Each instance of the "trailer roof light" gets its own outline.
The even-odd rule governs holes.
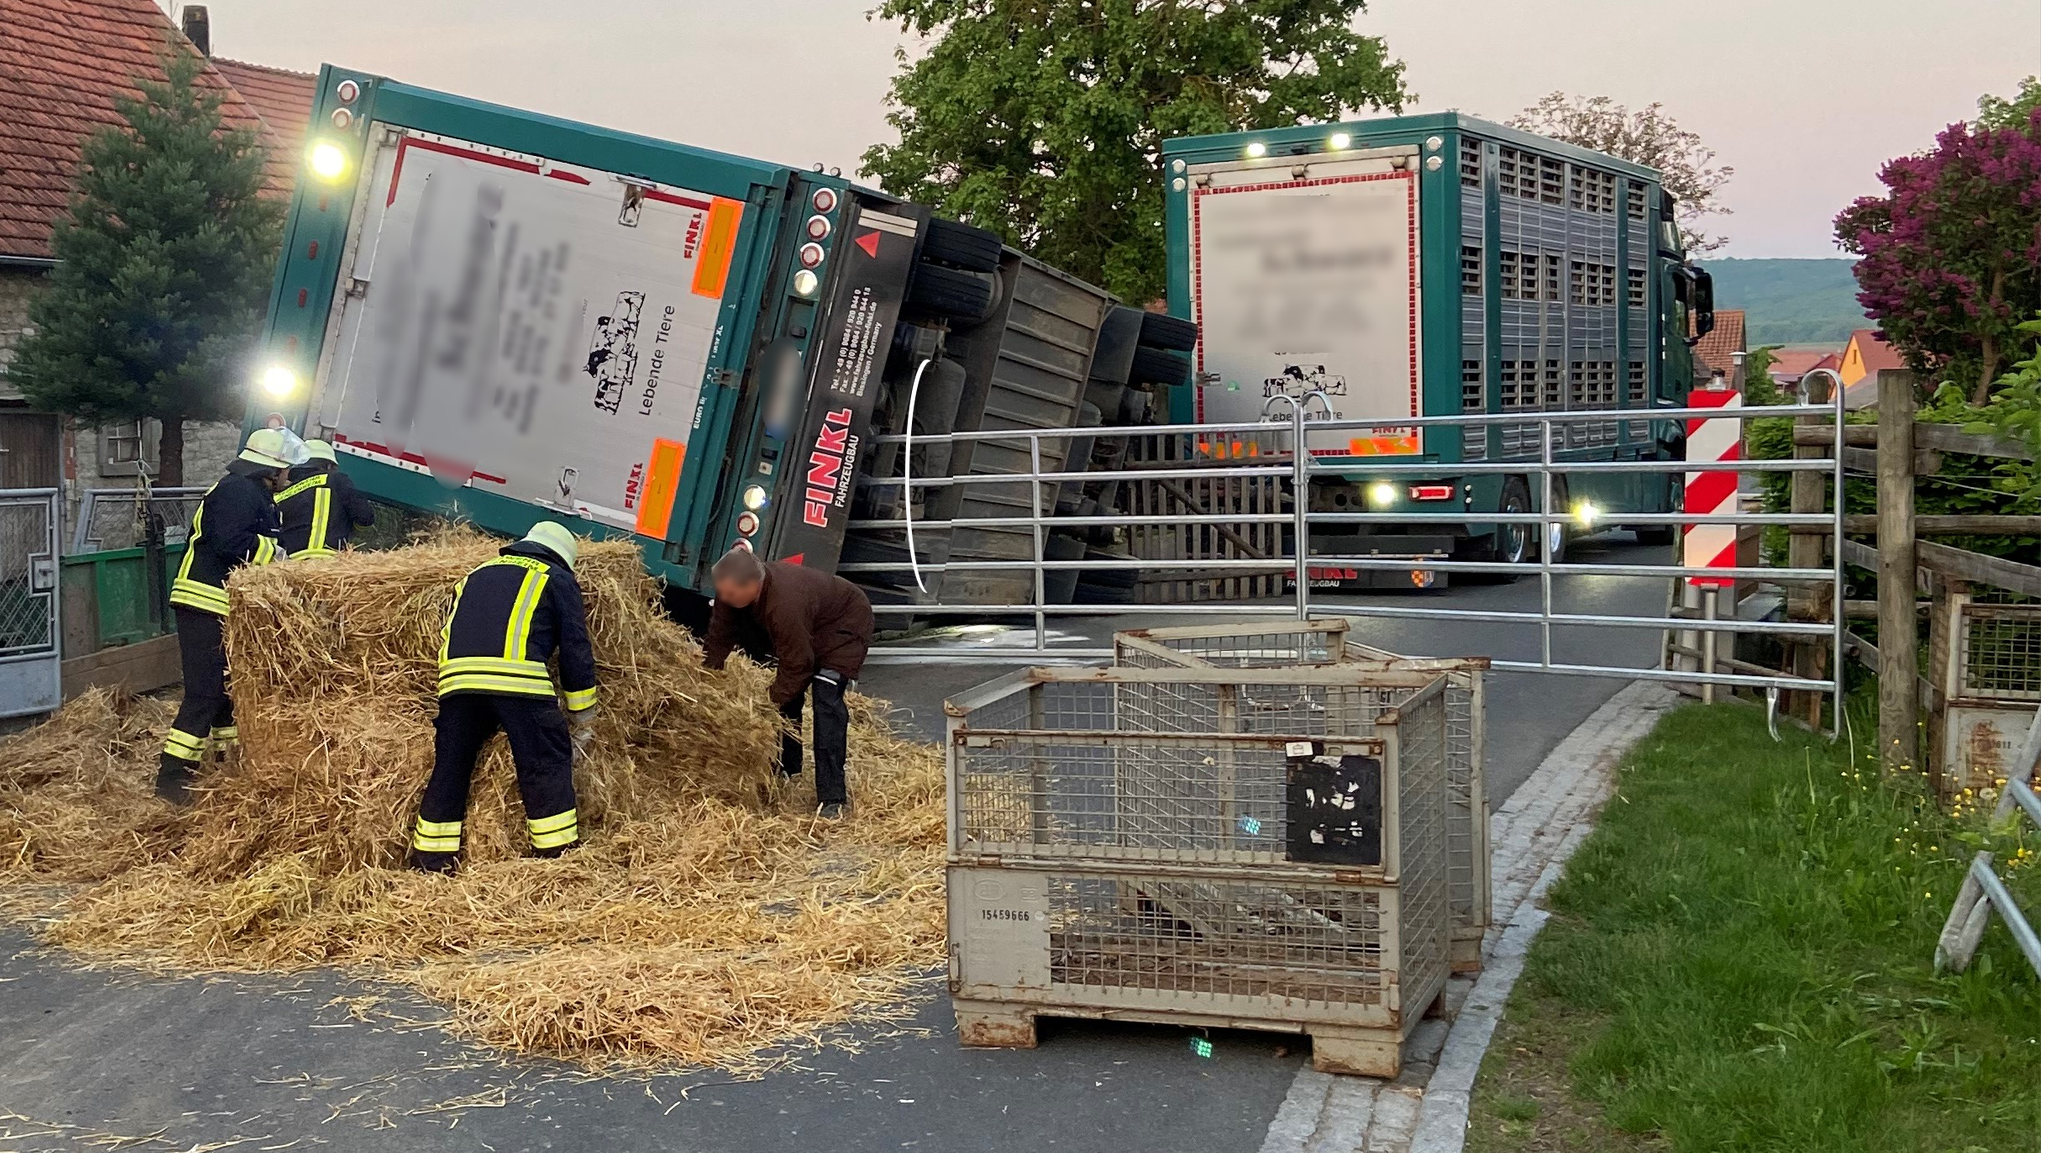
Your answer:
[[[348,108],[338,108],[333,111],[331,119],[336,130],[347,131],[353,123],[353,114]]]
[[[342,104],[351,104],[357,99],[360,93],[360,87],[354,79],[344,79],[336,87],[336,97]]]
[[[737,518],[736,526],[741,536],[751,536],[759,529],[759,517],[753,512],[744,512]]]
[[[805,230],[810,239],[817,241],[822,241],[831,233],[832,223],[829,218],[821,215],[815,215],[806,222]]]
[[[1398,491],[1392,483],[1385,481],[1378,481],[1369,486],[1367,494],[1372,505],[1383,508],[1394,504],[1398,498]]]
[[[816,272],[809,269],[799,269],[792,278],[792,287],[797,296],[808,298],[815,296],[819,286],[819,278]]]
[[[815,211],[819,213],[829,213],[837,206],[837,192],[829,188],[819,188],[812,193],[811,203]]]
[[[744,489],[741,495],[741,501],[746,510],[759,511],[768,504],[769,497],[765,488],[759,485],[751,485]]]
[[[272,397],[281,399],[289,396],[297,389],[298,381],[296,373],[289,367],[282,365],[273,365],[264,371],[260,379],[261,387]]]
[[[1339,131],[1331,134],[1327,141],[1329,149],[1335,151],[1345,150],[1350,147],[1352,139],[1349,133]]]
[[[1248,158],[1257,159],[1266,155],[1267,147],[1262,141],[1252,141],[1245,146],[1244,152]]]
[[[309,155],[309,164],[314,174],[324,180],[333,181],[339,178],[347,168],[347,157],[341,148],[330,142],[321,141],[313,147]]]
[[[807,243],[801,247],[798,254],[801,265],[805,268],[814,268],[821,264],[825,256],[824,249],[817,243]]]

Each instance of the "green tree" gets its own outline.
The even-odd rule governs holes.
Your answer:
[[[137,77],[138,94],[115,101],[125,126],[100,128],[84,144],[75,198],[51,240],[58,263],[29,310],[33,332],[24,338],[8,371],[30,403],[93,425],[153,417],[160,422],[159,479],[167,485],[183,482],[183,422],[236,416],[247,356],[259,324],[281,236],[282,205],[262,197],[264,156],[253,129],[223,126],[220,91],[200,83],[205,61],[174,43],[161,56],[164,79]]]
[[[1726,245],[1727,236],[1706,234],[1709,219],[1732,211],[1718,202],[1718,193],[1734,173],[1732,166],[1715,164],[1716,153],[1705,145],[1700,135],[1684,129],[1654,101],[1637,111],[1608,97],[1572,97],[1555,90],[1511,119],[1508,125],[1660,170],[1664,189],[1674,201],[1686,251],[1694,259]]]
[[[1041,259],[1139,304],[1164,294],[1164,199],[1159,150],[1163,138],[1336,120],[1363,108],[1398,110],[1406,98],[1401,69],[1381,39],[1353,31],[1365,0],[883,0],[872,14],[931,41],[929,53],[911,64],[901,53],[889,100],[901,143],[871,147],[862,168],[887,190],[993,231]]]

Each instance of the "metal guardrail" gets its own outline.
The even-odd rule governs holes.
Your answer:
[[[1993,854],[1987,850],[1976,852],[1936,946],[1934,962],[1937,969],[1961,972],[1969,966],[1982,939],[1992,908],[1997,911],[2038,976],[2041,970],[2041,947],[2039,934],[1993,867]],[[2039,830],[2042,820],[2040,800],[2028,782],[2041,765],[2040,719],[2037,713],[2016,764],[1991,815],[1994,825],[2019,809]]]
[[[1816,690],[1833,695],[1840,730],[1843,590],[1840,549],[1826,568],[1704,568],[1673,564],[1576,564],[1561,560],[1563,538],[1579,514],[1555,507],[1555,476],[1705,472],[1819,472],[1832,477],[1834,511],[1823,513],[1615,513],[1611,522],[1632,525],[1728,524],[1826,527],[1838,541],[1842,533],[1842,410],[1839,390],[1831,403],[1750,408],[1573,410],[1400,418],[1401,427],[1541,426],[1541,454],[1528,460],[1471,462],[1376,460],[1370,467],[1326,465],[1304,451],[1307,430],[1373,430],[1387,421],[1314,419],[1302,401],[1278,395],[1287,407],[1278,419],[1254,422],[986,431],[876,437],[877,442],[917,446],[988,440],[1028,446],[1030,469],[1015,473],[904,478],[905,489],[974,485],[1029,485],[1030,514],[945,520],[868,519],[851,522],[850,529],[1031,528],[1034,558],[917,560],[842,563],[840,572],[926,575],[960,571],[1033,573],[1031,602],[1002,605],[929,603],[877,604],[876,613],[925,617],[1028,613],[1035,623],[1032,644],[968,654],[957,649],[909,644],[878,647],[870,658],[881,662],[937,659],[1059,662],[1107,659],[1109,649],[1051,643],[1046,617],[1140,613],[1163,616],[1331,615],[1529,623],[1541,628],[1540,660],[1493,662],[1498,669],[1778,690]],[[1046,510],[1046,490],[1068,481],[1280,477],[1302,492],[1319,476],[1365,471],[1381,477],[1501,474],[1530,477],[1538,509],[1525,513],[1313,512],[1299,499],[1290,513],[1060,516]],[[1295,542],[1307,541],[1310,525],[1440,524],[1463,521],[1538,525],[1537,564],[1402,557],[1295,554],[1271,559],[1043,559],[1048,530],[1092,526],[1291,524]],[[1554,599],[1556,577],[1594,575],[1644,577],[1712,577],[1830,584],[1836,623],[1720,621],[1557,611]],[[1749,420],[1823,415],[1832,419],[1836,451],[1827,459],[1746,460],[1703,462],[1657,460],[1599,461],[1557,460],[1556,453],[1564,426],[1612,421]],[[1553,654],[1554,627],[1587,626],[1832,638],[1834,678],[1690,671],[1567,663]],[[1540,576],[1542,601],[1536,611],[1452,608],[1420,605],[1316,603],[1311,596],[1309,567]],[[1273,572],[1293,570],[1293,603],[1048,604],[1045,593],[1047,571]],[[1283,450],[1189,467],[1080,472],[1045,468],[1047,460],[1066,460],[1063,442],[1073,438],[1187,436],[1203,443],[1234,434],[1265,434]]]

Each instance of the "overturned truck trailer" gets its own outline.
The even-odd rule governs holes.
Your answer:
[[[921,567],[1031,558],[1032,528],[950,528],[953,519],[1029,514],[1031,484],[906,486],[907,478],[1032,473],[1025,442],[996,439],[916,448],[876,444],[877,433],[1058,429],[1149,414],[1151,389],[1183,382],[1193,326],[1124,308],[1104,292],[1005,247],[998,236],[837,177],[482,103],[332,66],[324,68],[246,419],[330,439],[344,468],[373,499],[515,535],[543,517],[564,520],[579,532],[636,538],[651,570],[678,589],[708,591],[710,563],[739,542],[768,557],[849,573],[881,600],[1006,604],[1029,598],[1030,574]],[[1116,446],[1047,439],[1039,472],[1117,463]],[[1084,483],[1047,490],[1047,516],[1093,509]]]

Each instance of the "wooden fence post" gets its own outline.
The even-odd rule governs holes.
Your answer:
[[[1917,768],[1919,764],[1918,637],[1915,605],[1914,421],[1916,405],[1915,382],[1908,373],[1888,372],[1879,374],[1879,419],[1877,455],[1877,599],[1879,667],[1878,747],[1881,764],[1887,768]]]

